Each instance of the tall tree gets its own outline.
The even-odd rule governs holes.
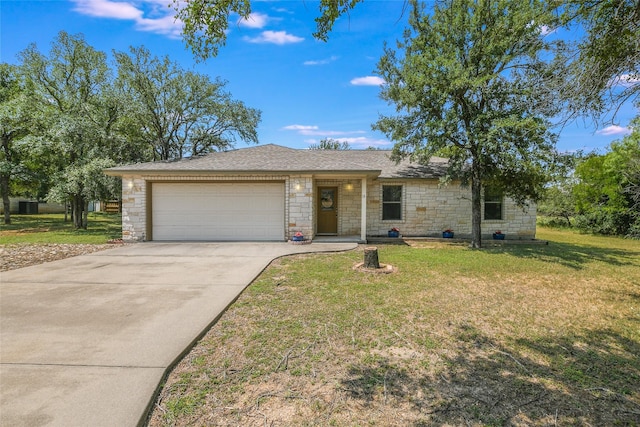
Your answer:
[[[583,160],[583,153],[579,151],[576,153],[564,153],[558,155],[555,162],[549,172],[550,181],[545,188],[543,196],[537,207],[537,212],[555,219],[561,219],[565,222],[567,226],[572,226],[571,220],[575,216],[576,210],[576,204],[573,195],[573,190],[576,183],[576,179],[574,175],[576,165]]]
[[[20,54],[23,70],[33,86],[34,113],[49,124],[32,150],[48,157],[55,179],[54,187],[50,191],[49,197],[60,201],[71,202],[75,228],[87,228],[87,213],[89,200],[105,197],[105,179],[102,169],[126,160],[123,156],[132,152],[121,148],[128,144],[125,138],[117,134],[118,121],[122,117],[123,101],[117,97],[111,85],[112,79],[105,54],[89,46],[82,35],[70,35],[64,31],[59,33],[53,42],[48,56],[40,53],[35,45],[31,45]]]
[[[222,150],[232,147],[237,139],[258,143],[257,128],[261,115],[260,111],[246,106],[240,101],[232,99],[230,94],[224,91],[225,82],[219,80],[211,81],[208,76],[186,71],[167,57],[161,58],[153,57],[145,47],[131,48],[130,54],[121,52],[115,53],[116,59],[119,66],[119,83],[125,93],[131,97],[132,115],[140,132],[139,136],[149,144],[153,152],[153,160],[166,160],[204,154],[216,150]]]
[[[0,63],[0,190],[4,211],[4,224],[11,224],[10,207],[11,180],[17,176],[24,175],[27,171],[16,143],[30,133],[31,122],[25,95],[25,83],[18,67],[5,63]]]
[[[555,137],[548,129],[548,120],[556,111],[541,89],[552,66],[542,58],[549,47],[540,28],[553,18],[542,1],[518,0],[449,0],[436,2],[431,15],[425,14],[424,6],[413,0],[409,28],[398,45],[402,55],[387,47],[378,65],[379,74],[387,81],[380,96],[396,106],[397,116],[382,116],[374,126],[395,142],[394,153],[396,157],[408,156],[425,163],[431,156],[446,154],[450,159],[449,177],[458,177],[471,186],[472,224],[472,247],[481,248],[482,186],[490,186],[522,204],[539,198],[546,180],[545,165],[553,159]]]

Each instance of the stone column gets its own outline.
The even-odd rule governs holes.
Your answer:
[[[360,237],[363,242],[366,242],[367,224],[367,178],[365,177],[361,179],[361,235]]]

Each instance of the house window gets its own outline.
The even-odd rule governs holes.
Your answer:
[[[382,190],[382,220],[402,220],[402,185],[383,185]]]
[[[494,189],[490,188],[485,188],[484,195],[484,220],[503,220],[502,213],[503,197],[502,193]]]

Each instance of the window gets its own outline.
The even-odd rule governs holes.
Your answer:
[[[402,220],[402,185],[383,185],[382,190],[382,220]]]
[[[484,220],[502,220],[502,211],[503,197],[502,193],[494,189],[490,188],[485,188],[484,195]]]

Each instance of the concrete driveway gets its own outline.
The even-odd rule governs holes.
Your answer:
[[[310,245],[292,245],[284,243],[143,243],[6,272],[0,274],[0,426],[129,426],[144,422],[147,410],[164,374],[273,259],[287,254],[349,250],[357,246],[350,243],[314,243]]]

